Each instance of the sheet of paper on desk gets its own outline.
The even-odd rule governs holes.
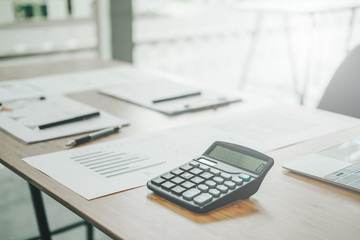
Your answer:
[[[5,82],[0,82],[0,103],[2,103],[19,99],[24,99],[29,98],[38,97],[42,96],[42,93],[37,90],[37,89],[27,85],[20,81],[3,81]]]
[[[18,101],[10,102],[2,106],[4,110],[0,110],[0,128],[9,133],[16,138],[26,143],[30,143],[68,136],[96,130],[112,126],[128,124],[126,121],[111,115],[103,111],[100,111],[95,108],[63,96],[51,96],[43,100],[35,99],[23,101]],[[93,118],[40,130],[36,126],[47,123],[55,122],[61,120],[67,119],[88,113],[97,112],[98,110],[101,116]]]
[[[71,73],[59,74],[23,79],[19,81],[31,88],[36,89],[39,93],[48,95],[51,94],[66,94],[74,92],[82,91],[101,88],[123,84],[144,82],[146,79],[153,80],[175,78],[174,76],[170,76],[163,74],[137,68],[127,65],[121,65],[121,66],[85,71]],[[139,89],[139,84],[135,86]]]
[[[27,85],[36,89],[43,94],[49,95],[50,94],[64,94],[88,90],[106,86],[111,86],[117,83],[120,79],[113,72],[118,72],[128,68],[130,68],[126,66],[122,67],[114,67],[97,70],[84,71],[78,72],[61,74],[45,76],[23,79],[23,83]]]
[[[9,101],[39,96],[48,96],[54,94],[58,95],[61,94],[65,94],[93,89],[106,86],[112,86],[117,84],[121,78],[128,78],[130,72],[138,72],[135,68],[124,65],[124,66],[113,67],[95,70],[76,72],[72,73],[58,74],[28,78],[24,79],[1,82],[0,85],[0,102]]]
[[[103,94],[134,103],[169,115],[175,115],[187,112],[219,107],[241,101],[241,98],[238,93],[222,93],[214,90],[208,89],[176,79],[172,76],[133,69],[127,69],[126,74],[125,71],[118,71],[118,75],[121,79],[116,86],[100,88],[99,92]],[[180,96],[188,96],[186,97],[178,97]]]
[[[188,112],[194,111],[198,111],[211,108],[216,108],[227,105],[233,103],[242,101],[238,94],[226,94],[213,91],[205,89],[198,90],[202,94],[194,96],[156,103],[152,103],[152,99],[156,99],[162,95],[158,95],[154,92],[148,93],[147,95],[143,95],[140,89],[135,89],[131,90],[127,87],[121,86],[117,86],[112,88],[101,89],[100,92],[101,93],[121,99],[129,101],[134,103],[157,111],[169,115],[176,115]],[[181,90],[181,85],[177,88]],[[177,95],[173,92],[173,97]]]
[[[191,125],[146,134],[64,151],[35,156],[24,159],[27,163],[37,168],[67,187],[87,199],[91,199],[143,185],[150,179],[165,172],[202,154],[210,144],[217,140],[226,141],[246,146],[264,152],[340,130],[358,124],[358,121],[345,121],[327,117],[307,110],[294,107],[278,108],[271,109],[262,109],[255,111],[245,112],[240,115],[236,115],[231,118],[221,118]]]

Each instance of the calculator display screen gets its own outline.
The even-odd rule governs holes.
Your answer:
[[[235,151],[225,147],[217,145],[212,149],[210,153],[206,154],[209,156],[220,160],[226,163],[257,173],[259,173],[263,170],[267,163],[267,161],[262,160],[242,153],[237,151]]]

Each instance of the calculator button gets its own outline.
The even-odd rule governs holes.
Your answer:
[[[213,177],[214,175],[208,172],[205,172],[200,175],[200,176],[205,179],[209,179]]]
[[[210,167],[206,165],[202,164],[198,167],[202,170],[205,171],[209,171],[210,169]]]
[[[202,194],[194,198],[194,202],[199,205],[203,205],[211,201],[212,199],[212,195],[208,193],[202,193]]]
[[[167,181],[166,182],[161,184],[161,188],[162,187],[168,190],[169,189],[175,186],[175,184],[171,182]]]
[[[171,179],[171,183],[172,182],[176,184],[179,184],[185,181],[183,178],[179,177],[174,177],[176,178]]]
[[[167,174],[163,174],[161,177],[167,180],[168,180],[174,177],[174,175],[170,173],[165,173]]]
[[[185,179],[189,179],[193,177],[194,175],[187,172],[184,173],[180,176]]]
[[[216,188],[222,193],[227,193],[228,189],[229,188],[224,185],[218,185]]]
[[[220,195],[220,191],[216,189],[211,189],[210,188],[209,193],[215,197],[219,197]]]
[[[176,186],[171,189],[171,190],[174,194],[179,195],[181,195],[186,189],[180,186]]]
[[[191,179],[190,180],[195,183],[198,184],[204,181],[204,179],[200,177],[196,176]]]
[[[232,180],[236,185],[242,185],[243,184],[243,180],[238,177],[233,177]]]
[[[202,191],[202,192],[206,192],[210,189],[209,188],[208,186],[204,184],[200,184],[199,186],[198,184],[198,189]]]
[[[189,164],[194,167],[198,167],[200,165],[199,162],[195,161],[191,161]]]
[[[184,171],[180,169],[175,169],[170,172],[175,175],[179,175],[183,173]]]
[[[230,189],[234,189],[236,185],[235,184],[234,182],[230,181],[225,181],[224,184],[226,186]]]
[[[183,198],[187,200],[191,200],[196,196],[200,194],[202,192],[199,189],[193,188],[191,189],[190,189],[186,191],[182,194]]]
[[[220,175],[220,171],[217,169],[212,168],[210,169],[210,173],[211,173],[216,176],[219,176]]]
[[[159,185],[165,181],[165,180],[159,177],[157,178],[151,180],[153,181],[150,181],[156,185]]]
[[[224,179],[220,177],[216,176],[218,177],[214,177],[213,180],[215,182],[218,184],[222,184],[224,181]]]
[[[189,171],[189,172],[195,175],[197,175],[203,172],[201,169],[197,168],[194,168]]]
[[[194,185],[195,187],[195,184],[189,181],[187,181],[183,183],[180,185],[187,189],[192,188]]]
[[[238,177],[244,180],[245,181],[249,181],[251,178],[252,177],[247,174],[241,173],[241,175],[240,173]]]
[[[191,169],[193,167],[191,165],[187,164],[182,166],[179,168],[185,171],[187,171]]]
[[[226,180],[230,180],[232,177],[233,176],[229,174],[224,172],[221,172],[220,176]]]
[[[210,180],[209,180],[204,183],[210,188],[215,188],[216,187],[216,183],[214,181]]]

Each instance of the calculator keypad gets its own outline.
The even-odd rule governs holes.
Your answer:
[[[151,180],[152,183],[165,191],[178,197],[182,201],[187,201],[198,206],[202,206],[218,199],[241,187],[245,184],[249,182],[254,178],[245,173],[235,174],[230,174],[198,162],[194,160],[173,170],[171,171]]]

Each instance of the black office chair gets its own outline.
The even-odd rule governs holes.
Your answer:
[[[318,105],[318,108],[321,109],[338,113],[358,118],[360,118],[360,45],[355,47],[344,60],[336,71],[325,91]]]

